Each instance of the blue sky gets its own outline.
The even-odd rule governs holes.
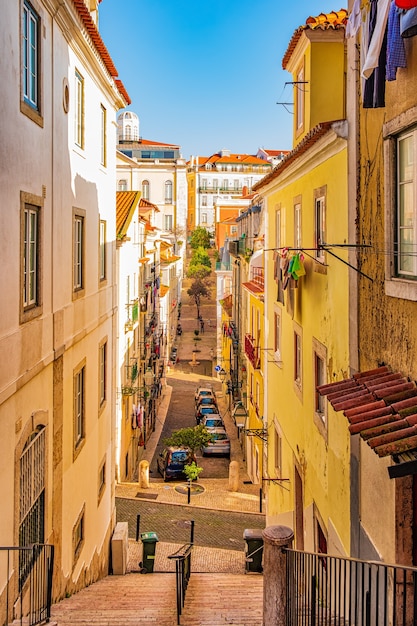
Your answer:
[[[292,102],[292,89],[284,83],[292,79],[290,74],[282,70],[282,59],[294,31],[309,16],[347,7],[339,0],[195,0],[103,0],[100,6],[99,29],[132,101],[129,109],[138,114],[140,121],[140,135],[145,139],[178,144],[185,159],[197,154],[208,156],[224,148],[233,152],[254,154],[260,146],[269,149],[290,149],[292,140],[292,114],[276,102]]]

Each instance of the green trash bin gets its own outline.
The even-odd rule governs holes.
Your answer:
[[[261,573],[263,570],[262,564],[263,550],[263,544],[262,529],[245,529],[244,532],[243,537],[246,543],[245,550],[245,563],[247,572],[257,572]]]
[[[154,571],[154,563],[155,559],[156,543],[158,542],[158,538],[156,532],[148,532],[146,533],[141,533],[141,539],[143,547],[143,560],[140,564],[142,573],[150,573]]]

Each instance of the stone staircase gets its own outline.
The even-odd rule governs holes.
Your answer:
[[[173,626],[177,625],[176,608],[175,574],[169,573],[155,573],[144,575],[131,573],[124,576],[109,576],[74,595],[52,606],[51,626],[134,626],[141,624],[164,626]],[[230,574],[196,573],[191,575],[181,618],[181,626],[220,626],[226,624],[234,624],[238,626],[262,626],[262,610],[263,576],[254,574]]]

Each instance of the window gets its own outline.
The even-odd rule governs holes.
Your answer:
[[[207,197],[208,196],[204,195],[202,197],[202,206],[206,207],[207,205]]]
[[[148,200],[149,200],[150,196],[150,185],[148,180],[144,180],[142,183],[142,195],[143,199]]]
[[[235,179],[234,182],[234,189],[235,191],[239,191],[240,187],[240,183],[238,179]]]
[[[201,186],[202,190],[206,190],[207,188],[207,179],[203,178],[201,181]]]
[[[389,296],[413,301],[417,301],[417,163],[417,106],[409,108],[404,112],[383,125],[384,144],[385,196],[385,221],[386,243],[389,252],[385,258],[385,293]]]
[[[281,311],[277,308],[274,313],[274,360],[280,363],[282,359],[281,348],[282,338],[281,340],[282,332],[282,324]]]
[[[118,190],[121,191],[127,191],[127,180],[125,179],[120,179],[118,185]]]
[[[40,112],[40,17],[35,11],[30,3],[25,0],[23,4],[22,44],[22,80],[23,102],[36,112]]]
[[[223,182],[223,188],[224,190],[228,190],[229,186],[229,182],[226,178]]]
[[[101,148],[100,161],[101,165],[106,166],[107,164],[107,139],[106,135],[107,123],[107,113],[105,107],[101,104]]]
[[[325,187],[314,191],[314,209],[315,231],[314,247],[316,248],[315,252],[315,256],[317,260],[324,262],[324,251],[321,247],[325,242]]]
[[[397,168],[397,178],[398,182],[397,195],[396,236],[396,275],[417,278],[417,224],[415,202],[417,195],[416,187],[417,183],[416,169],[417,129],[413,129],[399,136],[397,140],[397,153],[398,157]]]
[[[73,554],[74,564],[75,564],[79,557],[85,540],[85,504],[73,528],[72,539]]]
[[[166,181],[165,184],[165,203],[168,204],[172,204],[173,196],[173,188],[172,181]]]
[[[231,226],[230,231],[231,234],[236,234],[238,231],[237,226]]]
[[[212,185],[213,191],[217,191],[218,189],[218,179],[213,179],[213,181]]]
[[[206,224],[207,222],[207,213],[202,213],[202,220],[201,220],[203,224]]]
[[[294,331],[294,381],[299,388],[302,384],[302,340],[300,332]]]
[[[23,305],[25,309],[29,307],[34,307],[38,305],[39,265],[39,207],[26,205],[24,211],[24,234],[23,257]]]
[[[106,389],[107,367],[107,342],[105,341],[99,346],[99,404],[101,408],[104,404],[107,397]]]
[[[74,386],[74,448],[77,449],[85,438],[85,365],[82,365],[74,374],[73,384]]]
[[[324,418],[325,398],[318,393],[316,388],[321,385],[325,384],[325,363],[323,359],[314,351],[314,364],[315,386],[315,412],[319,415]]]
[[[295,249],[300,249],[302,244],[301,237],[301,203],[298,202],[294,204],[294,245]]]
[[[173,227],[173,215],[165,215],[165,230],[167,231],[171,231]]]
[[[80,148],[84,148],[84,79],[80,73],[76,70],[75,73],[75,85],[74,130],[74,138],[75,142]]]
[[[99,277],[101,281],[106,279],[106,221],[100,219],[99,230]]]
[[[101,498],[105,490],[106,482],[106,460],[104,459],[99,469],[98,480],[98,500],[100,501]]]
[[[73,220],[73,287],[74,291],[81,291],[84,287],[84,217],[75,213]]]
[[[281,431],[276,420],[275,414],[274,416],[274,465],[276,473],[277,478],[281,477],[282,473],[282,438]]]
[[[275,211],[275,247],[278,249],[282,248],[281,243],[281,210],[279,209]]]
[[[304,74],[304,67],[301,67],[298,71],[296,77],[295,93],[296,115],[296,131],[301,132],[304,126],[304,97],[305,93]]]

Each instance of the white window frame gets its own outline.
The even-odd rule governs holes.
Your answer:
[[[273,435],[274,433],[274,466],[277,479],[282,476],[282,465],[283,461],[282,454],[282,444],[283,438],[282,431],[279,425],[275,413],[274,416],[273,422],[274,428]]]
[[[294,324],[293,347],[294,345],[294,385],[297,390],[301,391],[303,382],[303,351],[302,334],[302,330],[300,326]]]
[[[74,80],[75,85],[74,94],[75,99],[74,114],[74,141],[77,146],[82,149],[84,148],[84,77],[76,68]]]
[[[118,190],[121,191],[127,191],[127,179],[120,179],[118,183]]]
[[[100,281],[105,280],[107,276],[106,267],[106,240],[107,222],[104,220],[100,220],[99,225],[99,277]]]
[[[165,204],[172,204],[173,200],[173,186],[172,181],[169,180],[165,182],[164,190],[165,198]]]
[[[314,200],[314,209],[315,231],[314,247],[316,248],[315,253],[315,257],[319,262],[324,262],[325,258],[325,252],[320,246],[325,243],[326,235],[325,227],[326,225],[326,200],[325,195],[317,195]]]
[[[296,105],[296,130],[298,134],[303,131],[305,120],[305,87],[304,83],[305,79],[304,65],[298,69],[296,77],[297,84],[294,86],[296,91],[295,97]]]
[[[85,239],[85,229],[84,216],[75,212],[73,218],[73,291],[80,291],[84,289],[84,271]]]
[[[85,364],[84,364],[74,372],[74,448],[77,449],[85,438],[85,395],[86,389],[85,368]]]
[[[385,257],[385,295],[417,302],[417,277],[410,273],[398,272],[398,220],[397,216],[399,211],[398,167],[399,157],[398,152],[399,142],[411,133],[414,138],[414,163],[412,177],[413,192],[415,205],[417,197],[417,160],[416,156],[417,132],[417,105],[408,109],[383,125],[384,148],[385,198],[385,232],[386,238],[385,243],[386,249],[390,252]],[[417,218],[417,207],[414,211],[415,227]],[[413,257],[415,264],[417,259]]]
[[[171,214],[169,214],[164,216],[165,222],[165,230],[167,231],[171,231],[173,227],[173,215]]]
[[[296,202],[294,205],[294,249],[301,249],[302,241],[302,207],[301,202]]]
[[[24,0],[23,5],[22,48],[23,99],[28,105],[38,111],[40,107],[40,91],[39,87],[40,75],[40,38],[39,34],[40,28],[40,17],[29,2]]]
[[[100,108],[101,118],[101,139],[100,162],[103,167],[107,167],[107,112],[105,107],[102,104]]]
[[[149,201],[150,197],[150,185],[149,180],[143,180],[142,183],[142,198]]]
[[[108,352],[107,347],[107,341],[103,341],[99,347],[99,405],[101,409],[106,402],[107,396],[107,356]]]
[[[274,359],[276,363],[280,364],[282,361],[282,310],[278,307],[274,309]]]
[[[39,277],[39,207],[31,205],[26,205],[24,210],[23,261],[23,304],[24,308],[34,307],[38,305]]]

